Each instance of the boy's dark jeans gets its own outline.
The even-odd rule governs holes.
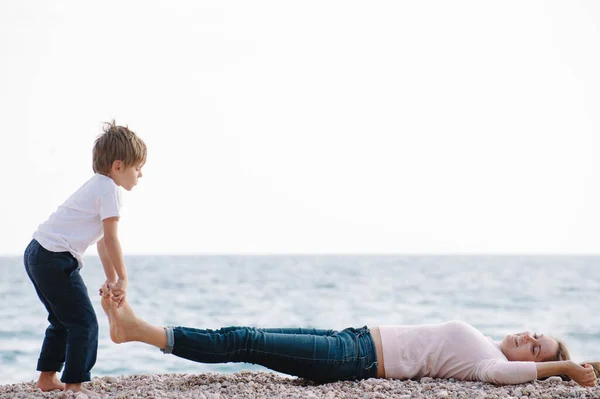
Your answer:
[[[241,362],[260,364],[273,370],[311,380],[320,383],[335,381],[368,379],[377,377],[378,364],[375,346],[369,330],[366,326],[361,328],[347,328],[341,331],[299,328],[269,328],[265,329],[249,327],[228,327],[217,330],[205,330],[182,327],[167,327],[167,347],[162,351],[197,362],[210,363]]]
[[[48,312],[48,320],[50,324],[46,330],[45,336],[37,366],[37,371],[54,371],[59,372],[65,363],[65,369],[60,380],[65,383],[77,383],[89,381],[91,377],[90,372],[96,361],[98,342],[98,322],[85,285],[79,271],[77,260],[68,252],[51,252],[42,247],[36,240],[32,240],[25,251],[24,258],[25,269],[35,288],[38,295]]]

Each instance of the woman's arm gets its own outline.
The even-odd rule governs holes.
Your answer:
[[[574,381],[583,386],[594,386],[596,381],[596,375],[592,366],[589,364],[582,366],[570,360],[565,361],[536,362],[524,361],[499,361],[483,362],[478,368],[477,379],[481,381],[489,382],[502,385],[509,384],[520,384],[542,378],[553,376],[567,376]]]
[[[592,366],[588,364],[582,366],[570,360],[564,361],[536,362],[537,378],[541,378],[565,374],[574,381],[583,386],[594,386],[596,382],[596,375]]]

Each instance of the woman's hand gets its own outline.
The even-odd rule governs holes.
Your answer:
[[[567,367],[567,375],[574,381],[583,386],[595,386],[596,382],[596,375],[592,366],[586,363],[584,367],[572,361],[568,361],[569,363]]]

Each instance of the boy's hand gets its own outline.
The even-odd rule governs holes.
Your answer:
[[[127,283],[127,279],[118,279],[116,283],[112,283],[108,285],[112,294],[112,299],[118,303],[118,307],[122,306],[122,304],[126,296]]]
[[[108,280],[104,283],[103,283],[99,290],[99,294],[102,296],[110,296],[111,294],[110,290],[110,286],[112,283]]]

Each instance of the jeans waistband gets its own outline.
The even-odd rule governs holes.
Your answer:
[[[361,376],[366,379],[371,378],[376,378],[378,371],[378,367],[384,367],[378,364],[375,342],[370,331],[367,326],[365,326],[358,330],[358,338],[361,349],[364,354],[364,361],[363,366],[365,375]]]

